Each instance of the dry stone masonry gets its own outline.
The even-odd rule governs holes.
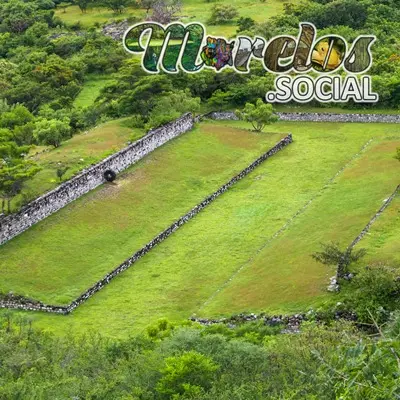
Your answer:
[[[278,115],[281,121],[317,122],[350,123],[396,123],[400,124],[400,115],[370,114],[344,114],[332,113],[314,113],[292,112],[288,113],[282,112],[275,113]],[[238,117],[232,111],[228,111],[224,112],[212,112],[204,116],[216,120],[238,120]]]
[[[178,119],[159,128],[149,131],[146,136],[118,152],[108,157],[97,164],[83,171],[75,177],[33,201],[26,206],[17,213],[7,216],[0,217],[0,245],[18,235],[33,225],[47,217],[105,182],[104,172],[110,170],[119,173],[138,161],[154,150],[172,139],[193,128],[194,122],[192,115],[189,112]]]
[[[66,307],[58,306],[46,305],[39,302],[30,301],[6,300],[0,300],[0,308],[8,308],[41,311],[55,313],[68,314],[111,282],[111,280],[129,268],[153,248],[162,242],[183,225],[196,216],[201,211],[210,204],[217,198],[224,193],[237,182],[242,179],[250,173],[262,163],[293,142],[291,133],[269,150],[212,194],[206,198],[187,213],[172,224],[147,244],[116,268],[109,273],[102,279],[96,283]]]
[[[94,189],[105,182],[104,172],[110,170],[119,173],[168,141],[192,129],[195,122],[201,121],[204,117],[219,120],[238,120],[234,112],[212,112],[194,119],[189,113],[174,121],[149,132],[145,137],[82,172],[78,175],[30,203],[19,212],[8,216],[0,216],[0,245],[6,242],[86,193]],[[136,253],[87,290],[80,296],[67,306],[59,306],[49,305],[19,296],[7,295],[0,298],[0,308],[7,308],[49,312],[53,313],[68,314],[104,287],[115,277],[130,267],[137,261],[201,211],[232,186],[251,172],[260,164],[281,150],[292,142],[292,135],[289,134],[272,148],[256,160],[250,165],[162,232]],[[359,114],[301,113],[278,113],[281,120],[296,121],[331,122],[361,122],[400,123],[400,115]],[[399,191],[398,187],[396,190],[352,244],[354,246],[365,234],[374,221],[390,203]]]

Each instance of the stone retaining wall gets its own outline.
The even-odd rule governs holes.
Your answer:
[[[381,207],[371,219],[365,227],[360,233],[353,241],[348,248],[350,250],[354,248],[358,242],[360,242],[364,236],[368,233],[370,229],[373,224],[385,210],[391,203],[394,199],[400,192],[400,185],[398,185],[393,193],[386,199]]]
[[[96,283],[66,307],[62,307],[46,305],[38,302],[28,304],[16,301],[12,302],[0,302],[0,308],[8,308],[41,311],[68,314],[103,288],[115,277],[129,268],[138,260],[150,251],[154,247],[162,242],[183,225],[196,216],[202,210],[210,204],[217,198],[224,193],[237,182],[245,177],[262,163],[294,141],[291,134],[290,134],[265,153],[225,184],[212,194],[206,198],[187,213],[176,221],[133,255],[108,274],[102,279]]]
[[[79,174],[56,188],[33,201],[23,208],[17,213],[6,216],[0,216],[0,245],[18,235],[33,225],[47,217],[88,192],[94,189],[105,182],[103,174],[106,170],[110,169],[118,173],[124,170],[154,150],[170,140],[193,128],[194,121],[192,115],[188,113],[174,121],[154,130],[149,131],[146,136],[118,152],[106,158],[99,163],[83,171]]]
[[[373,114],[349,114],[327,113],[314,113],[292,112],[294,113],[276,112],[281,121],[291,121],[314,122],[319,122],[360,123],[400,123],[400,113],[397,115]],[[238,120],[238,118],[234,112],[228,111],[224,112],[214,112],[204,115],[204,117],[216,120]]]

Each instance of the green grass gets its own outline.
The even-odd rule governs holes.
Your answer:
[[[68,303],[105,274],[144,245],[165,228],[215,190],[279,140],[282,135],[278,133],[271,135],[256,134],[240,129],[225,129],[215,132],[209,124],[204,124],[201,129],[197,129],[167,144],[150,155],[119,177],[116,184],[106,185],[88,194],[8,243],[1,248],[0,265],[2,276],[0,291],[6,292],[10,290],[51,303]],[[21,276],[21,269],[30,272]]]
[[[128,141],[136,140],[143,136],[145,132],[138,129],[131,129],[124,125],[125,119],[121,119],[108,122],[100,125],[88,131],[76,135],[69,140],[64,142],[59,148],[55,149],[51,147],[36,147],[32,152],[32,158],[42,169],[32,180],[28,182],[24,190],[23,194],[15,199],[12,204],[15,210],[19,206],[23,198],[27,202],[56,187],[59,183],[56,172],[59,163],[70,167],[63,178],[65,180],[84,168],[127,146]]]
[[[114,81],[113,77],[108,74],[91,74],[86,77],[86,80],[82,89],[76,98],[74,102],[74,106],[83,108],[91,106],[99,95],[101,91],[105,86]]]
[[[179,18],[184,22],[201,22],[207,26],[207,33],[220,36],[224,36],[228,38],[232,38],[236,36],[237,26],[235,22],[229,24],[219,25],[209,25],[208,21],[211,15],[212,8],[216,5],[232,5],[239,11],[239,17],[250,17],[259,23],[266,22],[271,17],[280,13],[283,9],[283,1],[279,0],[268,0],[264,3],[260,1],[248,0],[222,0],[207,2],[203,0],[183,0],[184,7]]]
[[[254,158],[264,143],[274,141],[284,132],[293,131],[295,142],[265,163],[124,273],[68,317],[34,314],[39,326],[62,333],[74,330],[94,329],[110,335],[125,336],[162,317],[180,320],[195,314],[203,316],[219,316],[244,311],[301,311],[328,298],[325,287],[334,270],[315,263],[309,254],[319,249],[319,242],[338,240],[342,246],[349,244],[397,185],[399,163],[393,157],[395,148],[400,145],[397,125],[383,124],[339,124],[282,122],[268,128],[276,136],[256,135],[237,129],[246,126],[240,122],[214,122],[207,124],[156,151],[136,166],[114,187],[106,186],[92,193],[13,240],[1,249],[2,289],[34,295],[42,300],[68,300],[95,278],[116,265],[169,222],[192,206],[197,200],[232,174],[232,164],[244,150],[242,140],[251,137],[253,145],[244,152],[248,158]],[[279,235],[270,239],[302,208],[302,213]],[[232,147],[233,132],[242,132],[240,141]],[[373,142],[357,157],[349,163],[371,137]],[[344,172],[326,185],[346,163]],[[214,142],[223,133],[224,144]],[[223,162],[216,162],[216,155],[224,155]],[[183,192],[186,196],[177,203],[178,194]],[[218,174],[209,186],[210,174]],[[235,161],[235,168],[239,169],[244,163]],[[178,180],[184,189],[176,189]],[[199,156],[203,166],[199,171]]]
[[[376,139],[363,155],[352,163],[334,182],[322,191],[304,213],[296,219],[286,231],[277,240],[273,240],[251,259],[246,262],[243,269],[232,282],[225,286],[202,312],[206,315],[218,315],[239,312],[247,310],[258,311],[266,308],[272,310],[293,309],[298,302],[308,298],[310,302],[326,287],[329,276],[334,275],[333,270],[320,265],[313,260],[310,255],[320,248],[319,244],[337,240],[343,249],[354,239],[398,183],[398,171],[393,155],[400,142],[399,138],[395,140],[383,140]],[[377,252],[374,257],[378,258],[382,255]]]
[[[240,17],[250,17],[259,22],[265,22],[269,18],[280,13],[283,9],[283,0],[268,0],[264,3],[252,0],[223,0],[207,2],[204,0],[183,0],[183,7],[181,12],[178,16],[181,21],[185,23],[192,22],[200,22],[207,25],[210,17],[212,8],[216,5],[233,5],[238,11]],[[144,9],[128,8],[123,14],[115,14],[111,11],[101,7],[97,7],[90,9],[83,15],[77,6],[71,6],[67,8],[65,14],[61,8],[55,14],[68,24],[72,24],[79,22],[85,27],[89,27],[97,24],[102,24],[114,19],[122,20],[130,17],[134,17],[143,21],[146,17],[146,13]],[[234,37],[237,29],[236,22],[228,24],[208,26],[206,31],[210,34],[229,37]]]
[[[85,14],[81,12],[78,6],[71,6],[66,8],[65,13],[63,9],[56,9],[56,16],[62,19],[65,23],[70,24],[74,24],[78,22],[84,27],[88,28],[98,24],[102,25],[108,21],[117,20],[122,20],[133,16],[138,18],[144,21],[146,13],[145,10],[140,10],[133,8],[129,7],[126,11],[120,14],[116,14],[112,11],[108,9],[103,7],[99,7],[89,8]]]
[[[397,196],[385,211],[373,225],[369,232],[358,244],[356,248],[365,248],[367,251],[366,257],[361,260],[358,264],[358,268],[367,265],[372,265],[376,263],[384,263],[385,265],[400,268],[400,195]]]

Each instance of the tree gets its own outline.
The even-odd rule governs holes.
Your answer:
[[[337,266],[337,277],[343,277],[348,273],[348,269],[351,263],[355,262],[362,258],[366,253],[366,249],[355,250],[352,248],[347,248],[346,250],[342,251],[337,243],[330,243],[326,244],[322,244],[322,251],[313,253],[312,256],[316,261],[325,265],[333,265]]]
[[[82,13],[86,13],[89,6],[92,2],[94,0],[74,0],[74,4],[75,4],[78,6]],[[60,4],[61,7],[61,4],[65,4],[63,3]],[[65,9],[64,7],[64,11],[65,13]]]
[[[235,18],[238,17],[239,14],[237,10],[234,6],[228,5],[216,5],[212,10],[211,16],[208,22],[209,24],[213,25],[224,24],[230,22]]]
[[[168,24],[174,19],[176,14],[179,13],[182,7],[182,3],[181,0],[157,0],[153,5],[153,13],[150,19],[161,24]]]
[[[56,174],[60,182],[61,182],[63,177],[69,168],[68,166],[63,166],[61,165],[57,168],[56,173]]]
[[[230,100],[230,94],[222,91],[223,90],[217,89],[219,90],[216,90],[208,101],[209,106],[214,110],[220,111],[224,109],[226,107]]]
[[[324,4],[312,3],[306,7],[300,5],[299,16],[300,20],[312,22],[320,29],[332,26],[344,25],[357,29],[362,28],[366,23],[368,16],[368,7],[367,2],[362,2],[358,0],[337,0]]]
[[[10,110],[0,115],[0,127],[9,129],[13,129],[18,126],[22,126],[33,121],[34,117],[25,106],[19,104],[15,106]]]
[[[158,1],[159,0],[141,0],[140,4],[142,8],[144,8],[145,9],[147,14],[149,13],[150,9],[152,9],[154,6]]]
[[[239,119],[251,123],[253,127],[256,132],[261,132],[266,125],[270,125],[278,120],[278,115],[274,114],[274,110],[271,104],[265,104],[261,99],[257,99],[256,105],[247,102],[243,110],[237,110],[236,113]]]
[[[158,99],[155,106],[150,113],[146,127],[148,129],[154,128],[171,121],[179,117],[186,112],[196,113],[200,108],[200,98],[193,98],[188,90],[185,91],[179,91],[168,93]]]
[[[69,119],[59,120],[54,119],[48,120],[43,118],[39,118],[35,125],[35,129],[34,134],[40,143],[53,146],[56,148],[61,145],[62,141],[70,137],[71,129],[69,123]]]
[[[8,129],[2,128],[0,131],[0,196],[2,200],[1,205],[1,212],[4,213],[6,202],[8,202],[8,211],[10,212],[12,198],[21,192],[24,183],[36,174],[40,170],[35,163],[26,161],[25,157],[29,150],[30,146],[18,146],[14,139],[13,133]]]
[[[25,182],[31,179],[41,169],[36,164],[31,161],[27,161],[23,159],[15,160],[6,163],[3,159],[3,164],[0,170],[0,194],[2,198],[2,212],[5,212],[5,203],[7,200],[9,213],[11,210],[11,200],[22,191]]]
[[[0,7],[0,20],[3,26],[8,30],[15,33],[20,33],[24,32],[27,28],[35,22],[35,15],[37,11],[37,5],[33,2],[25,2],[21,0],[10,0],[7,2],[1,2],[3,3]]]
[[[66,13],[66,9],[70,6],[70,3],[64,2],[62,2],[58,4],[57,7],[62,9],[64,14]]]
[[[248,17],[240,17],[237,21],[237,27],[238,25],[237,33],[238,33],[249,30],[255,26],[255,22],[252,18]]]
[[[122,13],[125,8],[132,4],[132,0],[103,0],[102,3],[104,6],[110,9],[115,13]]]
[[[211,386],[213,377],[219,366],[214,363],[212,359],[195,351],[190,351],[178,356],[165,358],[165,367],[161,370],[162,376],[157,385],[157,391],[161,394],[176,398],[172,396],[200,394],[202,390],[208,390]]]

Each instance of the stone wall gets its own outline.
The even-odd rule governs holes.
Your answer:
[[[386,199],[381,207],[375,214],[364,228],[360,233],[353,241],[348,248],[349,250],[354,248],[363,238],[369,231],[371,227],[374,223],[392,202],[396,196],[400,193],[400,185],[398,185],[393,193]]]
[[[262,163],[294,141],[291,134],[290,134],[265,153],[225,184],[212,194],[206,198],[187,213],[172,224],[147,244],[117,267],[88,289],[68,306],[64,307],[45,305],[38,302],[35,303],[31,301],[28,303],[15,301],[11,302],[0,301],[0,308],[7,308],[31,310],[68,314],[103,288],[115,277],[129,268],[138,260],[146,254],[153,248],[162,242],[183,225],[196,216],[201,211],[210,204],[217,198],[224,193],[237,182],[242,179],[250,173]]]
[[[292,113],[278,112],[277,114],[281,121],[291,121],[314,122],[337,122],[344,123],[348,122],[359,123],[400,123],[400,115],[370,114],[352,114],[318,113],[308,113],[296,112]],[[238,119],[234,112],[228,111],[224,112],[214,112],[204,115],[204,117],[216,120],[238,120]]]
[[[174,121],[154,130],[149,131],[146,136],[118,152],[106,158],[99,163],[83,171],[79,174],[56,188],[33,201],[26,206],[17,213],[6,216],[0,216],[0,245],[18,235],[33,225],[57,211],[86,193],[94,189],[105,182],[103,175],[105,171],[110,169],[118,173],[124,170],[160,146],[172,139],[192,129],[194,122],[192,115],[188,113]]]

